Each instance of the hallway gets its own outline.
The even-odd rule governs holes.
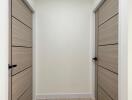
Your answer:
[[[0,46],[2,44],[0,51],[1,56],[0,57],[1,62],[0,63],[0,80],[1,78],[0,87],[0,99],[3,100],[128,100],[128,96],[130,97],[131,92],[129,87],[131,86],[131,77],[127,77],[131,74],[131,67],[129,68],[131,60],[131,47],[130,49],[131,44],[130,40],[131,34],[127,34],[128,32],[131,33],[131,17],[127,18],[132,14],[128,13],[128,9],[129,5],[127,1],[121,0],[5,0],[0,8],[4,10],[4,14],[3,11],[0,17],[2,20],[0,24],[1,26],[0,32],[2,35],[2,39],[0,36]]]
[[[118,16],[119,11],[118,0],[108,0],[100,2],[96,8],[93,8],[96,0],[34,0],[34,6],[29,5],[29,1],[15,0],[11,0],[10,29],[10,34],[9,63],[9,76],[10,82],[9,86],[10,92],[10,100],[32,100],[32,96],[36,100],[96,100],[118,100],[118,46],[119,48],[118,27],[119,23],[118,22],[119,17]]]

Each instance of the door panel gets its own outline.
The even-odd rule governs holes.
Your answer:
[[[12,18],[12,46],[19,46],[32,47],[32,30],[16,19],[14,18]]]
[[[31,90],[32,92],[32,87],[28,89],[19,99],[20,100],[32,100],[32,94]]]
[[[98,11],[96,11],[95,16],[95,57],[99,56],[98,55]],[[96,98],[95,96],[96,100],[97,100],[98,96],[98,65],[97,67],[98,63],[99,62],[95,62],[95,94]]]
[[[107,70],[101,67],[98,67],[98,85],[106,91],[114,100],[118,100],[118,75]]]
[[[12,3],[9,5],[12,7],[11,12],[12,13],[10,17],[11,26],[10,33],[10,51],[9,49],[10,55],[10,71],[11,69],[10,77],[11,83],[9,83],[11,88],[11,92],[9,96],[9,100],[32,100],[32,14],[31,10],[27,6],[23,0],[10,0]],[[16,65],[18,66],[15,66]]]
[[[96,71],[96,78],[96,100],[118,100],[118,0],[104,0],[104,1],[100,6],[95,13],[95,29],[95,50],[95,54],[97,58],[95,61]]]
[[[11,78],[12,80],[11,73],[11,69],[9,69],[8,80],[8,85],[9,89],[8,94],[8,100],[11,100],[12,93],[11,95],[12,90],[11,92],[12,83]]]
[[[98,49],[98,57],[99,61],[98,59],[98,65],[103,66],[103,67],[108,69],[114,72],[118,73],[118,45],[108,45],[106,46],[99,46]]]
[[[32,66],[32,48],[25,48],[17,47],[13,47],[12,50],[12,61],[13,65],[17,64],[17,67],[13,68],[12,71],[12,75],[13,75],[27,68]]]
[[[112,100],[100,87],[98,89],[98,100]]]
[[[99,25],[100,25],[106,21],[110,18],[118,13],[118,0],[105,0],[104,4],[99,8]]]
[[[32,13],[30,9],[29,11],[29,8],[24,4],[22,0],[12,0],[12,13],[13,17],[17,18],[19,20],[23,23],[30,27],[31,29],[32,27]]]
[[[18,100],[18,99],[28,88],[32,86],[32,68],[29,68],[24,71],[14,76],[12,76],[12,99],[14,100]]]
[[[113,44],[118,43],[118,16],[116,15],[115,17],[111,19],[106,23],[105,23],[99,27],[99,45]]]

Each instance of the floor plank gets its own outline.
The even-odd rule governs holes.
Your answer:
[[[75,98],[71,99],[68,98],[64,99],[38,99],[41,100],[91,100],[93,99],[85,98]]]

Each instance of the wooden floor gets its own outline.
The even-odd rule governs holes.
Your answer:
[[[75,99],[38,99],[41,100],[91,100],[93,99],[83,98],[79,98]]]

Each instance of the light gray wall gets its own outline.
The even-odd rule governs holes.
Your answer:
[[[8,3],[9,5],[9,0],[2,0],[0,4],[0,99],[3,100],[8,100],[8,45],[9,29],[9,15],[8,17],[9,11],[9,7]]]
[[[91,10],[92,2],[88,0],[36,0],[36,54],[36,73],[37,75],[36,80],[37,90],[37,94],[54,93],[92,93],[94,84],[92,80],[92,73],[91,75],[92,70],[91,66],[89,63],[91,58],[90,57],[90,39]]]

